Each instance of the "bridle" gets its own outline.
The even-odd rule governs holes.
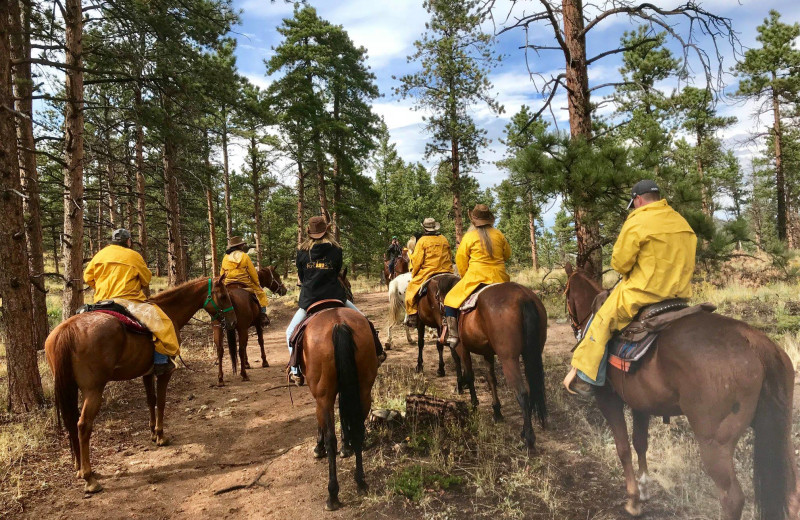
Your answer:
[[[270,276],[270,282],[268,288],[271,292],[279,294],[282,288],[284,292],[288,292],[283,284],[283,283],[278,281],[271,270],[268,269]]]
[[[591,316],[592,312],[590,309],[589,313],[580,321],[573,313],[569,303],[569,293],[571,281],[574,276],[578,274],[576,270],[568,278],[565,289],[563,293],[565,296],[565,308],[570,320],[574,335],[577,337],[583,327],[582,324]]]
[[[224,314],[234,310],[234,306],[232,305],[222,310],[214,299],[212,294],[213,278],[208,278],[208,289],[207,296],[202,308],[211,316],[212,321],[219,321],[224,323],[225,319]],[[217,311],[214,313],[208,308],[209,304]]]

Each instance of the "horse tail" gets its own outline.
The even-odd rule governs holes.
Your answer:
[[[71,324],[65,324],[54,331],[46,340],[45,347],[50,363],[54,379],[54,396],[57,422],[59,427],[66,427],[70,440],[70,447],[74,458],[79,461],[79,453],[75,452],[78,445],[78,422],[79,418],[78,395],[78,386],[76,381],[72,364],[72,357],[75,339]]]
[[[405,307],[404,298],[401,297],[397,281],[397,277],[389,283],[390,320],[393,326],[403,322],[405,315]]]
[[[339,393],[339,408],[341,425],[343,437],[350,440],[352,447],[358,452],[363,445],[365,437],[364,419],[361,400],[358,373],[355,356],[356,345],[354,341],[352,328],[345,323],[334,325],[332,333],[334,352],[335,365],[337,373]]]
[[[794,373],[790,359],[784,351],[772,344],[770,349],[760,352],[766,370],[754,418],[752,424],[754,431],[754,477],[755,501],[761,520],[783,520],[788,516],[789,503],[795,490],[797,477],[794,465],[794,455],[791,438]]]
[[[522,314],[523,320],[523,344],[522,356],[530,394],[529,396],[531,409],[536,415],[543,427],[547,418],[546,400],[545,379],[541,345],[539,345],[540,334],[539,325],[539,317],[534,301],[528,300],[523,303]]]
[[[231,358],[233,374],[237,374],[237,338],[235,329],[231,329],[226,332],[229,353]]]

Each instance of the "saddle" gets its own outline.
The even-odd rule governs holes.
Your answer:
[[[475,309],[477,305],[478,298],[483,291],[488,288],[499,284],[498,282],[493,284],[479,284],[475,291],[472,292],[462,304],[459,309],[461,315],[467,314]]]
[[[289,344],[292,349],[289,362],[289,367],[298,367],[301,356],[301,352],[305,330],[312,319],[316,317],[320,312],[327,309],[345,307],[344,303],[335,299],[326,299],[316,302],[308,307],[306,316],[302,322],[298,325],[290,337]]]
[[[92,304],[87,304],[80,307],[75,314],[80,314],[88,312],[98,312],[110,315],[114,317],[123,324],[128,331],[139,334],[148,335],[152,335],[151,331],[137,319],[123,306],[111,300],[105,300]]]
[[[454,273],[446,272],[438,273],[432,275],[427,279],[423,283],[418,290],[415,296],[415,300],[419,300],[427,294],[428,290],[428,286],[431,281],[435,278],[446,275],[451,275]]]
[[[704,303],[691,307],[686,299],[670,299],[642,308],[632,322],[624,329],[614,334],[608,344],[608,363],[621,371],[633,373],[638,366],[637,362],[655,345],[659,332],[675,321],[684,317],[701,312],[713,312],[716,308],[712,303]]]
[[[241,289],[246,291],[249,295],[251,301],[255,302],[260,309],[261,305],[257,296],[253,293],[249,286],[245,285],[244,283],[238,282],[230,282],[232,283],[226,284],[226,288],[231,289]]]

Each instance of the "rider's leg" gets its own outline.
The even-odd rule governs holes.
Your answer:
[[[386,354],[378,336],[378,333],[371,320],[368,319],[375,345],[376,354],[378,359],[379,365],[386,359]],[[351,301],[347,300],[345,302],[345,306],[358,312],[363,314]]]
[[[451,348],[455,348],[459,342],[458,325],[458,309],[449,306],[445,306],[444,309],[445,318],[448,330],[448,342]]]
[[[290,322],[286,330],[286,335],[287,345],[291,356],[292,351],[292,347],[289,342],[293,333],[298,325],[303,321],[307,314],[304,309],[298,309],[294,316]],[[298,367],[290,367],[291,373],[295,375],[299,375]]]

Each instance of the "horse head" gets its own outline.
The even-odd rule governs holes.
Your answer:
[[[287,292],[287,288],[284,285],[277,271],[277,266],[272,265],[259,269],[258,273],[259,285],[267,288],[272,292],[280,296],[284,296]]]
[[[566,306],[573,330],[576,334],[585,327],[587,321],[593,313],[593,303],[602,289],[586,272],[579,268],[575,268],[568,262],[564,268],[568,278],[564,294],[566,298]]]
[[[216,314],[222,317],[227,330],[235,330],[237,323],[236,313],[225,284],[226,275],[224,274],[214,280],[209,292],[208,298],[211,300],[206,303],[212,307],[216,307]]]

